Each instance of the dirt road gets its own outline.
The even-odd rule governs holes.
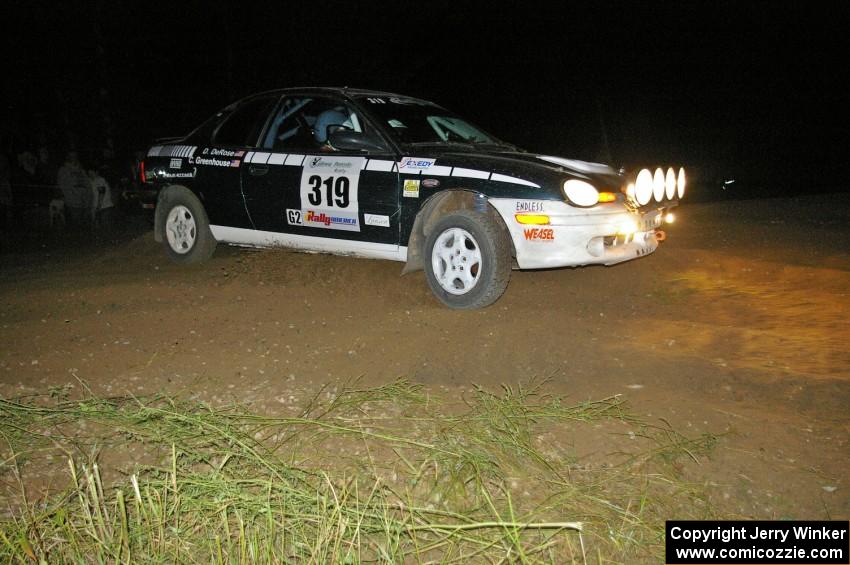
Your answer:
[[[762,518],[847,518],[850,514],[850,277],[850,208],[846,197],[824,196],[812,199],[749,201],[683,206],[665,244],[650,257],[617,266],[514,273],[506,295],[491,308],[472,312],[451,312],[432,298],[421,273],[399,277],[400,263],[220,247],[211,262],[191,269],[170,264],[150,232],[115,244],[76,247],[53,237],[20,250],[8,242],[0,261],[0,395],[11,397],[86,382],[98,394],[169,392],[216,402],[238,399],[270,412],[284,412],[324,383],[359,378],[373,385],[401,376],[459,395],[474,382],[490,388],[548,376],[547,390],[575,401],[624,394],[633,412],[650,420],[665,420],[684,434],[713,433],[721,438],[708,457],[682,468],[684,478],[706,485],[712,502],[728,514]],[[605,455],[606,437],[601,434],[575,449]]]

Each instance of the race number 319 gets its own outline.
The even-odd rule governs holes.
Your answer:
[[[320,229],[360,231],[360,219],[358,197],[358,189],[361,172],[365,167],[367,158],[336,155],[317,155],[306,157],[303,163],[300,185],[300,199],[301,215],[299,224],[312,229]],[[290,224],[295,223],[288,218]]]
[[[350,205],[350,182],[348,177],[342,176],[335,177],[333,176],[322,177],[318,175],[311,175],[308,180],[310,187],[310,191],[308,194],[308,200],[311,206],[333,208],[333,207],[346,208]]]

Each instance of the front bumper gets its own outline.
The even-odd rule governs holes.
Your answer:
[[[676,203],[669,203],[666,207],[633,212],[621,203],[612,203],[585,209],[572,207],[564,202],[547,200],[489,199],[504,220],[513,241],[518,266],[522,269],[537,269],[598,264],[611,265],[647,255],[655,251],[658,246],[656,229],[660,227],[665,210],[673,207]],[[549,225],[520,224],[514,216],[526,210],[534,210],[549,217]],[[623,225],[632,225],[638,229],[623,234]]]

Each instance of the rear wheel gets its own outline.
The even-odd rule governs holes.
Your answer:
[[[181,190],[165,197],[159,205],[164,207],[164,214],[161,234],[167,254],[172,261],[183,264],[198,263],[209,259],[215,250],[217,243],[210,230],[206,213],[197,197],[187,190]]]
[[[501,225],[491,217],[468,210],[457,210],[440,219],[431,231],[426,241],[425,260],[426,277],[432,291],[444,304],[454,309],[473,309],[485,307],[496,301],[504,292],[509,281],[511,266],[510,243]]]

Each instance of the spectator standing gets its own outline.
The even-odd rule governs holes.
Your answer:
[[[100,228],[106,230],[111,229],[114,209],[114,205],[111,192],[111,188],[108,182],[99,170],[90,170],[89,176],[94,198],[93,216],[95,225]]]
[[[44,190],[44,193],[48,200],[61,197],[61,193],[56,186],[57,170],[50,156],[50,152],[47,146],[42,145],[38,149],[37,181]]]
[[[42,192],[37,175],[38,160],[35,154],[27,149],[17,154],[17,166],[12,173],[12,183],[16,207],[20,213],[25,209],[47,204],[47,199],[42,196]]]
[[[57,176],[57,184],[62,193],[65,204],[65,213],[68,223],[72,228],[79,229],[90,223],[93,211],[93,192],[89,178],[79,160],[77,152],[72,150],[68,152],[65,161],[58,171]]]
[[[0,152],[0,231],[5,231],[9,229],[11,225],[12,209],[13,202],[11,180],[11,168],[10,163],[7,157],[4,153]]]

